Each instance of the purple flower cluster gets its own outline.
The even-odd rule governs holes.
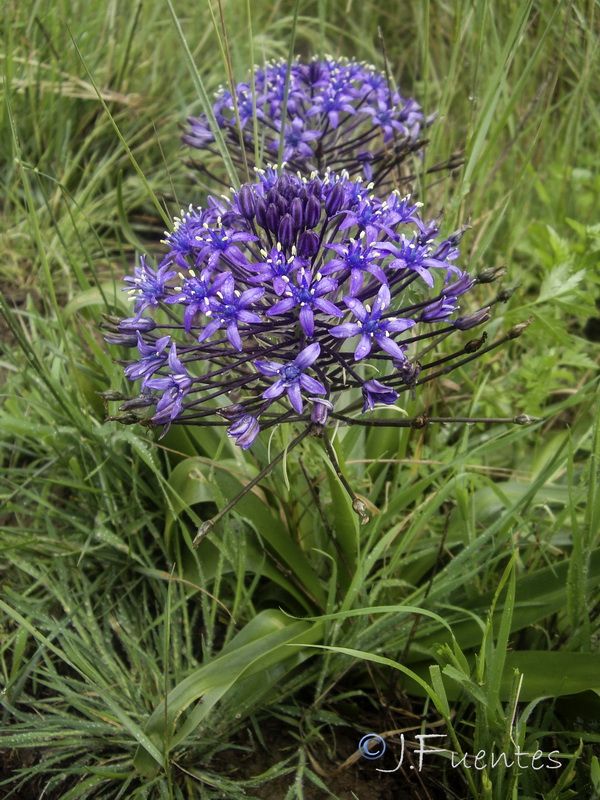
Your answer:
[[[164,240],[169,251],[155,271],[144,260],[126,280],[135,315],[112,326],[106,340],[138,351],[124,367],[128,379],[141,381],[141,396],[124,404],[123,409],[156,407],[149,420],[156,424],[224,424],[238,445],[247,449],[261,430],[283,422],[306,420],[322,426],[339,411],[346,412],[362,394],[363,410],[397,402],[400,393],[424,382],[423,373],[442,362],[419,363],[420,348],[459,330],[466,330],[488,319],[489,309],[458,317],[460,299],[476,282],[457,266],[462,229],[439,242],[438,222],[423,222],[417,204],[395,192],[382,200],[371,193],[372,185],[343,173],[304,176],[268,169],[227,198],[209,198],[206,207],[184,211]],[[314,70],[315,93],[320,79]]]
[[[314,59],[306,65],[296,59],[289,68],[286,60],[270,62],[264,69],[254,69],[254,87],[250,81],[237,83],[234,97],[225,87],[219,90],[212,108],[217,124],[224,134],[229,151],[240,168],[243,164],[242,147],[249,162],[253,163],[256,144],[264,151],[266,159],[273,159],[279,152],[283,127],[283,159],[290,169],[308,175],[313,170],[347,170],[351,176],[365,176],[379,187],[393,177],[397,186],[409,176],[399,168],[409,153],[420,150],[426,144],[421,138],[422,129],[433,121],[425,118],[415,99],[402,97],[384,74],[372,66],[352,59]],[[213,151],[214,137],[205,115],[188,118],[189,128],[181,139],[191,147]]]

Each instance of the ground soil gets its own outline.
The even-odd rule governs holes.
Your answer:
[[[302,791],[306,800],[326,800],[333,797],[343,800],[449,800],[461,798],[463,794],[446,785],[439,768],[425,768],[419,774],[417,761],[407,745],[402,766],[396,772],[384,773],[377,769],[393,770],[397,767],[401,749],[400,737],[386,737],[387,751],[382,759],[369,761],[361,756],[356,746],[364,732],[350,727],[336,730],[334,751],[316,743],[303,745],[307,755],[306,766],[317,774],[329,792],[324,791],[305,778]],[[263,743],[259,744],[250,730],[239,734],[231,749],[221,751],[208,766],[217,773],[243,783],[265,773],[275,764],[298,752],[299,746],[298,739],[272,719],[261,730]],[[283,800],[296,776],[294,770],[287,774],[246,789],[248,797],[257,800]],[[407,733],[407,743],[413,738]]]

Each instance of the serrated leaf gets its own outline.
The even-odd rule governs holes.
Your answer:
[[[573,273],[571,263],[562,263],[553,268],[551,272],[546,276],[542,282],[538,296],[536,300],[536,304],[544,303],[556,298],[566,298],[574,294],[580,285],[585,279],[586,275],[586,270],[581,270]]]

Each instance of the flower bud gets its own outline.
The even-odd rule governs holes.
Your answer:
[[[539,421],[539,418],[533,418],[526,414],[521,414],[514,417],[513,422],[519,425],[529,425],[535,422],[535,421]]]
[[[279,241],[284,249],[290,248],[294,241],[294,227],[291,215],[286,213],[279,223],[277,235]]]
[[[471,340],[465,345],[464,350],[465,353],[475,353],[480,349],[487,339],[487,334],[485,331],[482,336],[476,339]]]
[[[120,321],[118,326],[118,330],[123,333],[136,332],[136,331],[143,332],[147,332],[156,329],[156,324],[153,319],[140,317],[141,318],[127,318]]]
[[[473,227],[468,223],[464,223],[460,228],[449,235],[447,240],[452,246],[456,246],[460,241],[465,232]]]
[[[303,227],[303,209],[301,200],[297,197],[295,197],[290,205],[290,209],[289,209],[294,226],[297,230]]]
[[[494,281],[503,275],[507,273],[507,267],[500,265],[502,266],[486,268],[480,271],[477,275],[477,283],[490,283]]]
[[[195,537],[192,543],[193,548],[197,548],[206,535],[208,535],[212,530],[214,526],[214,522],[211,520],[207,520],[199,526]]]
[[[306,231],[301,234],[298,241],[298,253],[301,257],[310,258],[317,253],[319,246],[319,236],[314,231],[310,230],[311,231]]]
[[[419,376],[422,368],[421,364],[418,362],[410,362],[408,359],[402,362],[394,361],[394,365],[398,371],[399,375],[403,379],[403,383],[410,386],[414,384]]]
[[[244,184],[240,190],[237,199],[239,208],[243,217],[249,220],[254,218],[256,210],[256,205],[253,191],[248,184]]]
[[[366,512],[366,504],[359,498],[355,497],[352,503],[352,507],[354,512],[361,518],[361,524],[365,524],[370,520]]]
[[[237,418],[244,413],[244,406],[238,403],[236,403],[216,410],[216,413],[220,416],[228,420],[233,420]]]
[[[100,315],[105,322],[113,326],[117,326],[121,322],[121,318],[101,312]]]
[[[345,189],[341,182],[337,182],[334,186],[325,202],[325,214],[330,217],[335,215],[341,208],[343,204],[345,196]]]
[[[308,70],[308,83],[312,85],[317,83],[321,76],[321,66],[320,62],[315,59],[310,63]]]
[[[122,424],[128,425],[138,423],[140,422],[140,418],[136,414],[130,413],[125,413],[117,415],[105,417],[105,422],[118,422]]]
[[[512,296],[518,287],[519,286],[501,290],[496,297],[495,301],[504,303],[508,301]]]
[[[256,219],[259,226],[264,229],[268,228],[267,222],[267,218],[266,214],[267,206],[263,198],[258,198],[256,202]]]
[[[328,418],[329,411],[333,409],[333,404],[329,401],[322,398],[312,397],[310,399],[313,404],[311,414],[311,421],[320,425],[325,425]]]
[[[119,410],[124,411],[141,408],[145,408],[155,404],[157,402],[157,398],[149,394],[141,394],[136,397],[128,400],[119,407]]]
[[[278,208],[274,203],[270,203],[266,211],[266,220],[268,229],[273,233],[276,234],[278,230],[280,218],[280,213]]]
[[[318,225],[321,215],[321,205],[318,199],[313,195],[311,195],[306,202],[304,213],[304,221],[307,228],[312,229]]]
[[[510,339],[518,338],[524,331],[533,321],[533,317],[527,321],[518,324],[514,326],[509,330],[507,334],[507,338]]]
[[[137,347],[137,337],[133,335],[121,333],[107,333],[102,336],[107,343],[127,347]]]
[[[459,318],[454,321],[454,326],[460,330],[468,330],[488,321],[491,315],[489,307],[486,307],[463,317]]]
[[[289,203],[283,195],[279,194],[276,199],[275,204],[279,209],[281,216],[287,213],[289,209]]]

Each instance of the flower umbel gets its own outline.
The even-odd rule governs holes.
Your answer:
[[[238,83],[234,89],[241,123],[238,127],[233,96],[228,89],[220,88],[212,108],[219,128],[223,131],[229,151],[241,169],[243,163],[242,146],[248,163],[254,163],[256,131],[252,119],[255,108],[258,132],[267,153],[275,157],[279,150],[283,125],[283,159],[290,168],[308,175],[312,170],[345,169],[352,175],[364,175],[378,186],[393,181],[398,185],[412,179],[409,169],[400,167],[411,153],[420,151],[426,144],[422,137],[423,130],[433,122],[433,118],[426,119],[415,99],[402,97],[385,75],[373,66],[352,59],[324,57],[304,64],[297,58],[289,67],[286,60],[269,62],[264,69],[255,68],[253,77],[254,89],[250,81]],[[214,138],[205,115],[188,118],[189,129],[181,139],[192,148],[213,151]],[[285,102],[286,83],[288,87],[287,106]]]
[[[242,448],[249,448],[262,430],[284,422],[303,421],[324,427],[329,417],[340,419],[362,399],[364,411],[395,403],[400,394],[451,370],[462,354],[472,353],[483,344],[468,343],[443,359],[421,362],[422,354],[429,354],[442,339],[488,320],[489,306],[458,317],[459,301],[476,282],[456,265],[462,229],[439,242],[438,222],[423,223],[416,204],[393,193],[382,200],[371,193],[372,186],[345,173],[303,176],[277,172],[270,168],[227,198],[210,198],[206,208],[183,212],[165,241],[168,252],[155,272],[143,258],[133,277],[126,278],[137,315],[108,324],[107,340],[137,350],[136,357],[124,364],[128,379],[141,381],[141,395],[124,403],[129,422],[134,409],[157,405],[147,424],[225,425],[229,436]]]

